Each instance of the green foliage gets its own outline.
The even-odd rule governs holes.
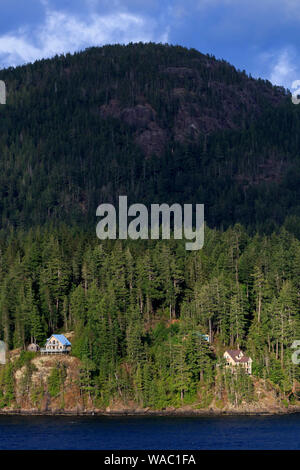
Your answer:
[[[32,362],[28,361],[27,361],[25,366],[25,370],[20,381],[20,387],[19,385],[21,397],[22,396],[28,398],[30,395],[31,388],[32,382],[32,376],[33,372],[37,370],[37,369]]]
[[[254,386],[250,376],[242,369],[237,369],[237,371],[233,372],[226,370],[224,376],[225,374],[225,388],[229,398],[230,402],[236,406],[240,405],[244,402],[245,403],[249,403],[255,400],[254,390]]]
[[[57,363],[55,367],[53,367],[48,378],[48,391],[51,397],[56,397],[62,392],[64,383],[66,378],[66,369],[65,365],[61,363]]]
[[[21,350],[19,357],[14,361],[13,365],[15,370],[21,369],[24,365],[33,367],[32,366],[31,362],[34,357],[36,357],[36,353],[34,352]]]
[[[14,370],[12,362],[8,362],[6,365],[1,367],[0,372],[0,408],[6,407],[10,407],[14,404],[15,398]]]

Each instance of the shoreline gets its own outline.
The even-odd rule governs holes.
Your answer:
[[[81,411],[73,410],[47,410],[43,411],[37,410],[0,410],[0,416],[76,416],[121,417],[151,417],[155,416],[160,417],[211,417],[234,416],[271,416],[295,414],[300,413],[300,406],[290,409],[257,410],[219,410],[179,410],[133,410],[129,409],[120,411],[116,410],[109,411],[101,410],[85,410]]]

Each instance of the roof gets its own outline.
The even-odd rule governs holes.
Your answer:
[[[251,361],[251,358],[247,356],[245,356],[241,350],[226,350],[225,353],[229,354],[232,359],[237,363],[244,363],[249,362],[250,359]]]
[[[53,337],[57,340],[62,344],[65,346],[71,346],[71,343],[69,341],[64,335],[60,334],[53,334],[47,341],[52,337]]]

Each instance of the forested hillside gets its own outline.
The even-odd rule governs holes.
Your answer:
[[[141,406],[164,407],[199,401],[201,406],[208,406],[213,399],[221,402],[226,398],[237,404],[244,400],[251,402],[256,399],[252,382],[245,374],[229,378],[222,366],[222,354],[226,347],[240,347],[253,357],[253,373],[255,377],[269,381],[282,399],[288,397],[293,401],[297,396],[294,385],[299,378],[299,367],[291,363],[291,343],[300,337],[299,308],[300,268],[300,242],[283,229],[278,235],[249,237],[239,224],[223,233],[207,229],[204,249],[197,252],[186,252],[182,241],[102,242],[81,232],[72,231],[64,227],[58,230],[38,230],[13,235],[1,242],[1,335],[12,348],[22,347],[32,339],[42,344],[50,332],[74,331],[73,354],[82,360],[82,387],[98,404],[107,406],[113,399],[132,400]],[[1,381],[4,391],[2,406],[10,405],[12,398],[6,395],[12,377],[4,370]],[[200,337],[202,333],[210,333],[213,340],[212,347]]]
[[[116,202],[119,194],[126,194],[131,202],[205,203],[206,219],[210,226],[227,227],[236,222],[270,233],[289,216],[290,227],[299,232],[299,161],[300,107],[293,105],[285,91],[262,80],[254,80],[227,63],[193,50],[173,46],[149,44],[92,48],[77,54],[57,57],[20,67],[0,71],[0,77],[7,85],[7,105],[0,108],[0,201],[1,227],[30,227],[62,219],[70,224],[95,224],[95,209],[101,202]]]
[[[287,92],[262,80],[255,80],[226,62],[180,47],[152,44],[131,44],[127,46],[106,46],[0,71],[0,77],[7,85],[7,104],[0,108],[0,338],[6,341],[10,349],[24,348],[31,340],[42,344],[51,333],[72,332],[72,357],[62,366],[53,366],[46,389],[31,380],[38,361],[23,351],[0,369],[0,407],[16,406],[16,399],[29,397],[33,406],[45,396],[63,397],[65,379],[78,388],[78,395],[100,407],[108,406],[114,401],[158,409],[195,403],[201,408],[259,402],[271,389],[280,403],[291,404],[298,400],[299,366],[292,364],[292,341],[300,339],[300,189],[299,185],[300,107],[293,104]],[[127,195],[130,203],[204,203],[206,223],[204,249],[193,252],[185,251],[185,241],[99,241],[96,237],[96,207],[102,203],[117,203],[119,195]],[[232,374],[224,368],[223,351],[229,347],[242,349],[253,358],[253,378],[242,373]],[[25,371],[15,392],[19,367]],[[201,335],[208,333],[212,341],[209,345]],[[64,368],[73,366],[71,376]]]

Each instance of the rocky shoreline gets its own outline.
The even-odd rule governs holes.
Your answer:
[[[37,416],[91,416],[124,417],[135,416],[145,417],[149,416],[174,417],[210,417],[233,416],[262,416],[283,415],[300,412],[300,402],[287,403],[270,384],[260,379],[253,378],[256,400],[249,402],[244,401],[238,405],[234,405],[225,397],[221,400],[214,400],[201,409],[201,401],[176,407],[174,406],[158,409],[143,407],[132,401],[113,400],[113,396],[107,407],[95,402],[88,396],[83,397],[78,386],[80,379],[80,360],[73,356],[62,355],[56,358],[37,355],[30,360],[33,370],[30,379],[29,393],[24,393],[24,376],[26,380],[26,365],[17,368],[14,374],[14,397],[9,404],[1,405],[0,415]],[[54,396],[49,389],[49,377],[56,367],[64,367],[66,374],[63,389],[56,390]],[[14,362],[19,356],[19,351],[11,358]]]
[[[236,409],[218,410],[214,409],[168,409],[162,410],[140,409],[105,410],[94,409],[94,410],[38,410],[33,409],[29,410],[25,409],[20,409],[0,410],[0,415],[23,416],[92,416],[119,417],[138,416],[145,417],[149,416],[172,417],[206,417],[235,416],[266,416],[283,415],[300,413],[300,406],[294,406],[289,408],[259,409],[255,410],[238,408]]]

